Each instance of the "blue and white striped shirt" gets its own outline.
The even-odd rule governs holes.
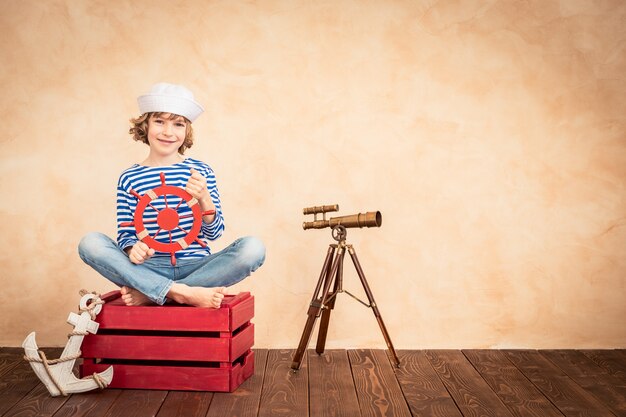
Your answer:
[[[121,227],[121,222],[132,222],[138,201],[130,192],[131,189],[143,196],[146,192],[162,185],[159,174],[164,173],[166,185],[178,187],[184,189],[191,174],[190,169],[193,168],[206,178],[209,192],[216,209],[215,220],[210,224],[203,222],[197,238],[203,241],[216,239],[220,237],[224,229],[224,223],[219,195],[213,170],[205,163],[191,158],[187,158],[181,162],[173,165],[161,167],[149,167],[136,164],[124,171],[119,178],[117,189],[117,224],[118,228],[117,241],[119,246],[122,250],[137,243],[138,237],[134,226]],[[175,242],[179,239],[184,238],[192,227],[193,217],[180,218],[179,228],[169,231],[161,230],[156,222],[157,214],[155,209],[160,211],[167,207],[178,207],[177,211],[181,217],[192,212],[188,205],[184,202],[178,206],[183,199],[174,195],[166,195],[153,199],[143,213],[144,225],[149,235],[160,242],[166,243]],[[176,258],[198,258],[211,254],[210,249],[194,242],[186,248],[176,252]],[[170,256],[170,253],[157,251],[154,256]]]

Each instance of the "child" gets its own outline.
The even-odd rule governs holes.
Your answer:
[[[259,239],[252,237],[240,238],[221,251],[212,255],[209,248],[195,242],[176,253],[176,265],[172,266],[169,252],[157,252],[138,239],[135,228],[122,224],[132,221],[138,200],[129,193],[131,189],[141,195],[161,184],[160,174],[164,172],[166,184],[183,188],[197,200],[202,212],[214,210],[215,214],[203,216],[198,240],[214,240],[220,237],[224,229],[224,220],[214,173],[208,165],[198,160],[183,157],[184,151],[193,145],[193,133],[191,124],[203,111],[191,92],[183,86],[164,83],[153,85],[149,93],[138,98],[141,116],[131,120],[133,125],[129,131],[134,139],[149,145],[149,153],[144,161],[125,170],[119,178],[117,189],[117,243],[102,233],[90,233],[80,241],[79,250],[80,258],[109,280],[121,287],[122,299],[128,305],[164,304],[168,298],[179,303],[202,307],[220,308],[225,288],[242,280],[262,265],[265,258],[265,247]],[[182,198],[170,195],[155,198],[144,212],[144,222],[149,235],[164,243],[174,242],[185,236],[194,220],[192,216],[184,217],[192,211],[184,202],[178,209],[180,217],[179,229],[161,232],[156,222],[156,211],[168,207],[176,207]]]

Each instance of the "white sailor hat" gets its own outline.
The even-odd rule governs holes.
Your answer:
[[[148,94],[140,96],[137,100],[141,114],[152,112],[164,112],[171,113],[183,116],[192,122],[196,120],[204,111],[203,107],[195,101],[193,93],[182,85],[171,84],[167,83],[158,83],[153,86]]]

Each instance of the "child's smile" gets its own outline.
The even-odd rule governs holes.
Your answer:
[[[148,141],[152,152],[156,152],[161,157],[166,157],[176,155],[178,149],[183,143],[185,139],[187,123],[185,119],[181,116],[174,115],[165,113],[158,116],[153,116],[149,119],[148,126]]]

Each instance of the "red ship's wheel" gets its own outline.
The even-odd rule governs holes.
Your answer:
[[[197,237],[200,231],[203,216],[215,214],[214,210],[202,212],[199,205],[198,201],[183,189],[173,186],[166,185],[164,172],[159,175],[162,185],[148,191],[142,196],[133,190],[129,192],[139,200],[132,222],[122,223],[121,226],[134,226],[139,239],[150,247],[158,251],[170,253],[172,265],[176,264],[175,252],[186,248],[195,241],[202,246],[206,247],[205,243]],[[157,219],[143,221],[144,210],[149,206],[157,212]],[[193,217],[193,223],[190,231],[186,231],[179,226],[180,219]],[[165,202],[165,209],[159,210],[150,203],[162,195]],[[168,194],[182,198],[175,208],[169,207],[167,199]],[[177,211],[184,201],[193,213],[180,216]],[[157,232],[150,236],[144,223],[155,223],[159,226]],[[187,234],[183,237],[173,242],[172,235],[172,230],[180,230]],[[157,241],[156,237],[162,232],[167,232],[169,236],[169,243]]]

